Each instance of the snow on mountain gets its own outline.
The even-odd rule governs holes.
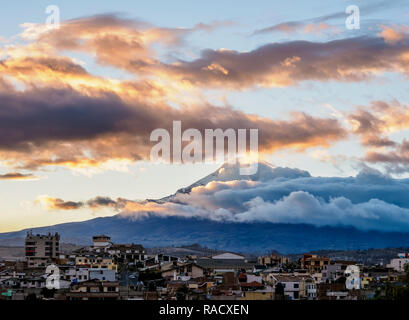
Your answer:
[[[293,179],[303,177],[310,177],[309,172],[298,169],[294,169],[285,167],[275,167],[267,162],[258,162],[258,169],[256,173],[252,175],[241,175],[239,169],[248,165],[237,162],[234,164],[225,163],[218,169],[214,172],[187,187],[179,189],[176,193],[188,193],[195,187],[204,186],[213,181],[219,181],[224,182],[238,180],[264,181],[282,178]]]

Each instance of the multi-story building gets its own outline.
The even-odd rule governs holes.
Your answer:
[[[308,254],[304,254],[302,259],[301,260],[301,268],[306,269],[310,272],[314,273],[315,272],[321,272],[324,266],[329,265],[330,261],[330,259],[326,257],[322,257],[315,255]]]
[[[117,265],[113,262],[113,258],[110,255],[103,253],[96,254],[92,252],[88,252],[88,253],[83,252],[81,255],[77,255],[75,258],[75,265],[78,267],[99,268],[103,268],[117,271]]]
[[[107,249],[107,253],[113,256],[115,264],[135,264],[142,261],[146,260],[146,250],[142,245],[138,244],[113,244]]]
[[[308,275],[299,276],[288,274],[272,274],[270,278],[271,283],[274,287],[280,283],[284,290],[284,295],[286,299],[292,300],[309,299],[311,300],[316,299],[317,295],[316,287],[314,279]]]
[[[103,235],[96,235],[98,236],[93,236],[93,244],[94,248],[103,248],[110,247],[112,243],[111,244],[111,239],[109,236]]]
[[[407,253],[398,254],[398,257],[391,260],[387,267],[399,272],[403,272],[404,270],[405,265],[409,263],[409,254]]]
[[[265,265],[269,267],[279,267],[285,264],[289,263],[289,258],[284,256],[280,256],[273,254],[271,254],[267,256],[259,256],[257,259],[257,263],[260,265]]]
[[[89,275],[89,279],[92,280],[109,281],[113,282],[116,281],[116,274],[115,270],[110,270],[102,268],[97,268],[93,269],[88,269]]]
[[[32,234],[32,232],[28,232],[26,237],[25,244],[25,255],[27,262],[28,267],[31,268],[43,267],[59,258],[59,243],[60,237],[58,233],[53,234],[49,233],[46,235],[35,234],[37,235]]]
[[[97,280],[89,280],[76,284],[72,284],[70,288],[70,292],[66,294],[68,300],[117,300],[119,297],[119,286],[118,282],[114,282]]]
[[[321,274],[322,274],[322,282],[333,282],[335,281],[342,276],[344,276],[344,274],[346,270],[349,265],[354,265],[357,263],[353,261],[344,261],[338,260],[340,261],[331,261],[330,264],[326,265],[323,266]]]

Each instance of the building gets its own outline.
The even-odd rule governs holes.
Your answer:
[[[102,268],[112,270],[117,270],[117,265],[113,262],[113,258],[109,255],[102,253],[87,252],[83,252],[81,255],[77,255],[75,258],[75,265],[78,266],[86,267],[91,268]]]
[[[113,257],[116,264],[136,264],[146,259],[146,249],[142,245],[138,244],[112,244],[106,251]]]
[[[220,258],[220,256],[215,259],[209,258],[201,258],[197,259],[197,265],[212,273],[216,273],[233,272],[241,271],[252,272],[254,268],[254,264],[248,262],[244,259],[238,258],[231,258],[231,255],[229,254],[228,258]]]
[[[403,272],[404,270],[404,266],[409,263],[409,255],[407,254],[398,254],[398,258],[393,258],[387,266],[387,267],[399,272]]]
[[[227,252],[225,253],[224,253],[212,256],[211,259],[229,260],[245,260],[245,257],[241,255],[233,253]]]
[[[346,288],[345,283],[319,283],[321,284],[317,284],[317,298],[320,300],[342,300],[347,299],[348,295],[348,292]]]
[[[312,300],[317,298],[317,292],[314,279],[308,275],[302,276],[278,274],[271,275],[272,284],[275,288],[280,283],[284,289],[284,296],[286,299],[293,300],[308,299]]]
[[[103,235],[96,235],[98,236],[93,236],[93,246],[97,248],[102,248],[109,247],[111,244],[111,239],[109,236]]]
[[[350,265],[354,265],[357,263],[353,261],[344,261],[338,260],[340,261],[331,261],[330,264],[327,264],[322,267],[322,274],[321,281],[324,282],[333,282],[340,278],[340,277],[344,276],[346,270]]]
[[[89,275],[88,268],[74,267],[72,267],[67,270],[66,270],[64,274],[65,276],[65,280],[69,281],[74,283],[81,282],[89,280]]]
[[[308,254],[304,254],[302,259],[301,260],[301,267],[302,269],[306,269],[310,272],[313,273],[315,272],[320,273],[322,270],[324,266],[329,265],[330,261],[330,259],[326,257],[322,257],[315,255]]]
[[[116,281],[116,274],[115,270],[110,270],[103,268],[97,268],[93,269],[88,269],[89,275],[89,279],[92,280],[110,281],[112,282]]]
[[[29,268],[33,268],[44,267],[48,264],[53,262],[57,260],[59,256],[59,243],[60,237],[58,233],[56,233],[53,235],[49,233],[46,235],[41,235],[39,234],[33,235],[32,232],[28,232],[26,237],[25,244],[25,257]]]
[[[284,256],[280,256],[273,254],[271,254],[267,256],[259,256],[257,259],[257,263],[260,265],[265,265],[270,268],[273,267],[280,267],[285,264],[288,264],[289,262],[289,258]]]
[[[204,276],[204,272],[203,268],[194,263],[187,263],[189,264],[180,265],[176,265],[171,268],[167,270],[162,272],[162,277],[166,279],[181,280],[187,280],[191,279],[200,278]]]
[[[73,284],[70,286],[70,290],[67,294],[67,300],[119,300],[119,286],[118,282],[103,281],[97,280],[89,280],[77,284]]]

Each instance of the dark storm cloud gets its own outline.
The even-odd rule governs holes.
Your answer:
[[[28,180],[37,179],[37,177],[31,174],[25,174],[17,172],[9,172],[11,173],[1,174],[0,175],[0,180]]]
[[[164,104],[148,104],[138,101],[126,102],[115,94],[101,91],[92,96],[78,93],[74,89],[37,89],[21,92],[0,92],[0,151],[17,152],[30,163],[32,168],[42,165],[72,163],[82,157],[89,162],[115,157],[133,159],[147,158],[152,144],[149,139],[151,131],[158,128],[164,128],[172,133],[172,120],[182,120],[182,129],[195,128],[203,132],[207,129],[228,128],[238,129],[242,128],[259,129],[259,150],[263,152],[289,147],[306,148],[319,145],[326,146],[331,142],[345,137],[346,133],[337,120],[311,117],[303,113],[293,113],[289,120],[275,120],[249,115],[231,108],[205,105],[183,109],[177,109]],[[88,151],[88,158],[83,154]]]

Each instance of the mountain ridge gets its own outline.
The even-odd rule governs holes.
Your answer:
[[[296,253],[307,251],[325,249],[337,250],[399,247],[409,242],[409,232],[364,231],[352,226],[317,226],[306,223],[279,223],[255,221],[251,222],[241,222],[217,221],[200,217],[160,216],[149,213],[142,217],[127,216],[119,214],[111,217],[101,217],[81,222],[72,222],[43,227],[26,229],[18,231],[0,234],[0,244],[8,243],[22,245],[27,230],[31,230],[35,233],[60,232],[63,242],[68,242],[76,244],[90,244],[93,235],[103,233],[111,236],[114,242],[129,242],[140,243],[146,247],[177,246],[195,243],[214,249],[247,252],[262,252],[276,250],[285,253]],[[313,179],[308,172],[298,169],[275,167],[267,163],[260,162],[258,174],[250,176],[242,176],[237,173],[241,165],[223,165],[214,172],[185,188],[180,189],[171,196],[156,200],[145,200],[146,202],[153,201],[159,203],[172,202],[176,194],[188,194],[196,187],[203,186],[213,181],[249,180],[254,181],[289,181]],[[364,181],[371,183],[371,175],[366,175]],[[377,181],[382,182],[384,178],[376,177]],[[362,175],[355,179],[363,179]]]

